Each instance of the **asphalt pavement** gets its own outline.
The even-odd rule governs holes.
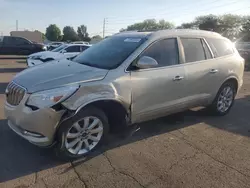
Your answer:
[[[3,109],[5,97],[4,93],[6,85],[16,73],[26,68],[25,60],[6,60],[0,59],[0,66],[0,184],[0,188],[50,188],[54,187],[119,188],[151,188],[155,187],[163,188],[178,187],[189,188],[200,187],[205,188],[209,187],[216,188],[230,187],[235,188],[250,188],[250,182],[250,110],[250,72],[245,72],[244,83],[243,87],[238,95],[234,106],[229,114],[223,117],[214,117],[207,115],[203,109],[198,108],[174,115],[166,117],[139,125],[140,129],[131,136],[123,137],[116,135],[111,135],[109,144],[103,147],[87,158],[69,163],[64,163],[57,160],[53,153],[53,149],[42,149],[34,146],[14,133],[8,127],[4,115]]]

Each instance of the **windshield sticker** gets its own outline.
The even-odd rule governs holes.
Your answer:
[[[126,42],[133,42],[137,43],[141,41],[141,39],[139,38],[127,38],[123,41]]]

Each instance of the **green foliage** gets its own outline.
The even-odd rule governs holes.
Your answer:
[[[243,18],[244,20],[244,22],[243,22],[240,35],[244,41],[250,42],[250,16],[247,16]]]
[[[46,29],[46,33],[45,35],[48,40],[53,41],[57,41],[59,40],[61,35],[61,31],[57,25],[56,24],[53,24],[49,25]]]
[[[246,34],[249,34],[250,36],[250,16],[245,17],[244,18],[243,17],[244,21],[242,25],[242,30],[241,31]]]
[[[196,27],[202,30],[206,30],[210,31],[219,32],[219,18],[216,16],[211,14],[209,15],[201,16],[197,17],[193,23],[197,26]]]
[[[42,37],[43,42],[46,38],[45,34],[37,30],[33,31],[36,32],[37,32],[41,33]]]
[[[42,40],[45,40],[46,38],[45,34],[43,32],[42,34]]]
[[[177,29],[197,29],[197,27],[196,23],[192,22],[188,23],[186,23],[180,24],[182,25],[175,28]]]
[[[121,29],[120,31],[122,32],[123,31],[140,30],[142,31],[153,30],[170,29],[174,28],[174,25],[171,23],[164,20],[160,20],[158,23],[155,19],[149,19],[145,20],[143,22],[137,23],[134,24],[129,26],[125,29]]]
[[[195,20],[189,23],[184,23],[180,26],[177,27],[177,29],[198,29],[212,31],[217,32],[228,38],[232,40],[234,40],[242,36],[243,35],[250,35],[249,33],[250,29],[250,17],[248,16],[243,17],[238,15],[229,14],[221,15],[223,16],[218,16],[210,14],[211,15],[207,15],[196,17]]]
[[[244,19],[240,16],[238,15],[226,14],[219,17],[219,33],[220,33],[224,36],[232,40],[232,39],[237,38],[240,36],[241,28],[244,21]]]
[[[87,31],[87,27],[84,25],[82,25],[77,28],[77,33],[80,40],[88,42],[92,39],[89,37],[89,35]]]
[[[79,40],[79,38],[76,32],[73,27],[69,26],[65,26],[63,29],[63,36],[62,40],[65,41],[75,41]]]

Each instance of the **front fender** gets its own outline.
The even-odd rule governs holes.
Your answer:
[[[128,110],[130,106],[131,100],[131,92],[127,90],[125,97],[122,97],[117,90],[112,84],[108,85],[102,84],[104,85],[98,85],[94,86],[92,85],[81,87],[75,94],[61,104],[70,110],[77,111],[78,111],[85,106],[96,101],[111,100],[118,102],[123,105],[126,110]]]

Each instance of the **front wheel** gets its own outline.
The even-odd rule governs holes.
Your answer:
[[[227,114],[230,110],[234,103],[234,101],[236,93],[237,88],[236,87],[234,83],[230,82],[227,82],[223,84],[219,90],[215,99],[212,104],[209,108],[211,112],[215,115],[217,115],[222,116]]]
[[[104,142],[109,131],[109,127],[108,120],[104,112],[98,109],[93,107],[89,107],[80,112],[64,123],[60,126],[57,137],[58,139],[58,143],[56,147],[56,152],[57,156],[63,159],[68,160],[79,158],[88,154]]]

